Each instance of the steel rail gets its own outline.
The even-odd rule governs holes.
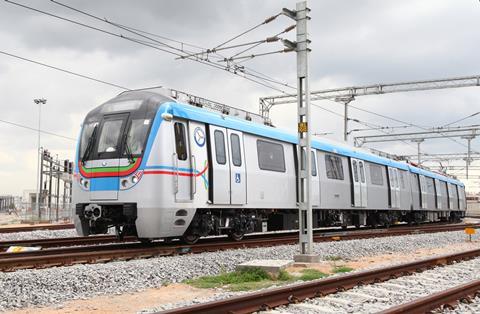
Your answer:
[[[423,225],[415,227],[400,225],[395,226],[390,229],[377,229],[365,228],[353,230],[326,229],[314,230],[318,242],[322,241],[339,240],[344,240],[364,237],[381,236],[381,233],[389,233],[390,235],[405,234],[407,230],[412,233],[445,231],[462,229],[466,227],[480,227],[480,224],[433,224],[429,225]],[[0,251],[11,246],[39,246],[43,248],[75,246],[76,245],[87,245],[137,241],[137,237],[129,236],[125,237],[124,241],[120,241],[113,235],[90,235],[92,236],[40,239],[16,240],[0,241]],[[256,234],[247,236],[247,239],[271,237],[281,237],[293,235],[297,240],[297,231],[289,232]],[[218,241],[218,237],[216,240],[209,240],[209,238],[202,238],[200,242],[211,241]],[[328,237],[334,237],[334,239]]]
[[[67,224],[60,224],[38,225],[27,226],[5,227],[0,227],[0,233],[8,233],[25,232],[41,230],[56,230],[73,229],[74,225],[71,223]]]
[[[96,235],[98,236],[74,237],[56,238],[38,239],[18,240],[0,241],[0,250],[2,249],[6,250],[9,246],[23,246],[32,247],[39,246],[45,248],[67,246],[99,244],[111,243],[118,242],[128,242],[137,241],[137,238],[132,236],[125,237],[123,241],[118,240],[116,236],[112,235]]]
[[[270,289],[230,298],[222,300],[214,301],[187,307],[178,308],[160,312],[166,314],[180,314],[209,313],[213,314],[222,313],[249,313],[268,310],[276,307],[293,303],[297,303],[309,298],[321,297],[330,294],[350,289],[356,286],[380,282],[426,270],[438,266],[443,266],[458,261],[471,259],[480,256],[480,249],[476,249],[453,254],[445,255],[388,267],[363,271],[355,273],[316,280],[304,283],[291,285],[283,287]]]
[[[52,266],[99,262],[103,262],[118,259],[126,259],[143,258],[157,256],[167,256],[193,253],[193,254],[231,249],[237,249],[257,247],[268,247],[281,245],[296,244],[298,240],[298,234],[291,235],[277,234],[276,236],[262,235],[235,242],[220,238],[207,238],[194,245],[173,244],[161,242],[149,244],[143,244],[138,242],[126,243],[116,243],[82,246],[62,247],[36,251],[13,253],[0,252],[0,270],[7,271],[28,268],[43,268]],[[458,225],[425,226],[420,228],[402,228],[348,232],[324,234],[316,234],[313,241],[322,242],[381,237],[423,233],[440,232],[450,230],[458,230],[467,227],[480,228],[480,224]]]
[[[429,313],[429,312],[442,307],[447,308],[454,309],[459,302],[465,301],[470,302],[470,296],[478,296],[480,289],[480,280],[475,280],[465,284],[459,285],[449,289],[423,297],[407,303],[401,304],[380,312],[383,314],[410,314]]]

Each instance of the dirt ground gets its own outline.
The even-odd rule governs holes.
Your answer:
[[[120,295],[102,296],[96,297],[86,300],[77,300],[66,302],[60,306],[56,306],[40,308],[29,308],[5,313],[26,314],[68,313],[83,314],[88,314],[93,313],[97,314],[110,313],[135,313],[143,309],[152,308],[161,304],[178,302],[193,299],[199,297],[208,297],[214,294],[213,290],[196,288],[183,284],[174,284],[155,289],[150,289],[137,293],[132,293]]]
[[[19,217],[15,214],[0,213],[0,229],[1,227],[1,226],[8,227],[12,224],[16,224],[20,222],[20,217]]]
[[[474,240],[470,242],[459,243],[439,248],[424,249],[420,249],[414,252],[410,252],[402,254],[398,252],[389,254],[379,255],[360,258],[355,260],[347,261],[338,260],[332,261],[326,261],[316,264],[295,264],[287,269],[288,273],[300,274],[301,270],[307,267],[316,269],[326,274],[331,274],[334,268],[340,266],[346,266],[355,270],[360,270],[368,268],[386,266],[393,263],[405,263],[434,256],[444,255],[467,250],[478,249],[480,245],[480,240]]]

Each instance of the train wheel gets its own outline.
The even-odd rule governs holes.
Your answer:
[[[186,234],[182,236],[182,241],[187,244],[192,245],[198,242],[200,235],[192,234]]]
[[[230,232],[228,235],[229,238],[235,241],[241,241],[244,237],[245,233],[243,232],[233,231],[235,232]]]
[[[146,238],[138,238],[139,241],[143,244],[150,244],[152,241],[152,239]]]

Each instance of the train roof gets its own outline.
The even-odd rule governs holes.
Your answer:
[[[270,124],[270,121],[262,120],[258,114],[253,113],[232,107],[176,90],[160,87],[156,87],[122,92],[121,94],[106,103],[114,102],[124,98],[129,99],[140,98],[151,104],[155,103],[156,108],[161,105],[165,111],[170,113],[174,116],[197,121],[234,129],[253,134],[294,144],[298,144],[298,140],[297,135],[265,124]],[[463,186],[463,183],[455,179],[402,162],[376,155],[366,150],[323,138],[321,139],[317,138],[312,140],[312,147],[324,151],[359,159],[424,175],[433,178]],[[95,109],[87,115],[87,119],[101,109],[105,104]],[[188,102],[189,104],[182,103],[182,101]]]
[[[196,107],[188,104],[183,104],[179,102],[168,102],[161,105],[165,107],[165,111],[173,115],[173,116],[206,123],[242,131],[264,137],[291,143],[298,144],[298,140],[297,135],[284,130],[282,130],[250,121],[237,118],[233,116],[215,112]],[[312,147],[316,149],[349,157],[356,158],[375,163],[404,170],[406,170],[432,178],[462,186],[465,186],[462,182],[435,172],[425,170],[406,163],[397,161],[376,155],[362,149],[354,147],[330,140],[317,138],[312,140]]]

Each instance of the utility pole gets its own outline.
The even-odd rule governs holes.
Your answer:
[[[297,119],[298,125],[298,154],[299,158],[298,165],[298,184],[299,232],[300,255],[294,257],[296,261],[311,262],[316,258],[313,254],[313,238],[311,190],[311,163],[312,165],[311,142],[310,91],[309,87],[308,68],[309,44],[307,23],[310,18],[307,14],[311,11],[307,6],[307,1],[296,3],[296,11],[284,9],[282,13],[296,21],[296,28],[297,36],[295,46],[295,50],[297,54],[297,104],[298,115]]]
[[[349,135],[348,128],[348,121],[350,120],[348,117],[348,107],[349,103],[355,99],[353,96],[339,96],[341,97],[336,97],[335,100],[336,102],[340,102],[344,104],[344,141],[347,142],[348,142],[348,133]]]
[[[421,153],[420,146],[423,141],[424,143],[424,139],[413,139],[412,142],[417,143],[417,162],[419,166],[421,163]]]
[[[469,177],[469,168],[471,161],[471,140],[475,138],[477,136],[473,135],[468,135],[470,136],[465,136],[461,138],[467,140],[467,149],[466,168],[466,178],[468,181]]]
[[[41,168],[41,153],[42,155],[41,148],[41,115],[41,106],[42,104],[46,104],[46,99],[41,98],[43,99],[34,99],[34,103],[38,105],[39,105],[38,126],[38,131],[37,152],[37,182],[36,203],[36,210],[38,214],[39,219],[41,217],[40,208],[40,197],[41,185],[40,178],[42,169]]]

